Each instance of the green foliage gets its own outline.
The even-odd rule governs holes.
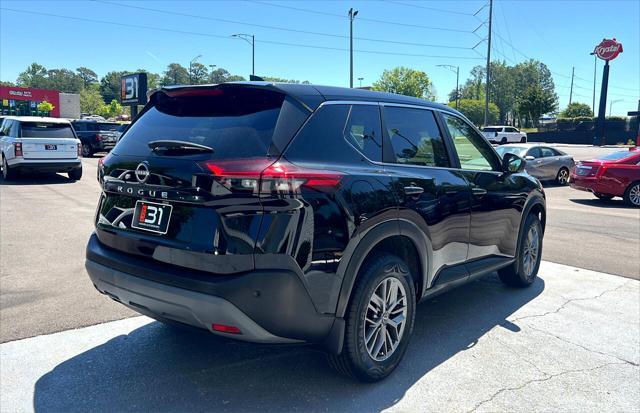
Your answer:
[[[80,108],[82,113],[97,114],[105,104],[97,84],[93,84],[83,89],[80,93]]]
[[[6,86],[11,87],[16,86],[15,83],[8,81],[0,81],[0,86]]]
[[[82,77],[76,73],[68,69],[52,69],[47,71],[47,88],[69,93],[79,93],[82,88],[83,88],[84,84]]]
[[[390,70],[385,70],[379,80],[373,83],[373,90],[382,91],[421,98],[434,101],[435,97],[433,87],[428,75],[424,72],[404,67],[397,67]]]
[[[120,95],[120,90],[121,86],[120,83],[121,77],[125,75],[131,73],[127,71],[111,71],[106,74],[100,81],[100,92],[104,101],[109,102],[119,99]]]
[[[243,81],[247,80],[243,77],[238,75],[231,75],[226,69],[222,68],[217,68],[219,69],[212,70],[209,77],[209,82],[216,84],[235,81]]]
[[[461,99],[459,102],[459,106],[458,110],[468,118],[473,123],[478,126],[482,125],[484,122],[484,108],[485,104],[484,100],[472,99]],[[489,103],[488,123],[493,124],[497,123],[499,116],[499,108],[493,103]],[[449,103],[449,106],[455,107],[455,101]]]
[[[96,73],[92,70],[88,68],[84,67],[80,67],[75,70],[78,74],[78,75],[82,80],[85,88],[89,86],[98,82],[98,77]]]
[[[615,121],[626,121],[626,117],[622,116],[608,116],[607,115],[606,120]]]
[[[106,118],[112,118],[122,114],[123,112],[123,108],[121,104],[114,98],[108,105],[101,106],[98,110],[98,114]]]
[[[592,117],[593,113],[590,106],[587,104],[577,102],[573,102],[567,106],[561,113],[560,111],[560,116],[565,118],[588,117]]]
[[[37,106],[38,111],[43,112],[51,112],[55,107],[54,105],[49,102],[45,101],[41,101]]]
[[[189,84],[206,84],[208,81],[209,75],[207,67],[201,63],[195,62],[190,66],[189,71]]]
[[[189,84],[189,73],[187,69],[181,65],[177,63],[172,63],[167,66],[167,69],[164,73],[160,83],[162,86],[173,85]]]
[[[304,84],[310,84],[310,82],[306,80],[301,82],[301,81],[293,79],[289,79],[281,78],[277,77],[263,76],[263,79],[266,81],[279,83],[283,83]]]
[[[37,88],[48,88],[47,79],[47,69],[43,66],[39,64],[34,62],[24,71],[19,74],[17,81],[18,86],[24,87]]]

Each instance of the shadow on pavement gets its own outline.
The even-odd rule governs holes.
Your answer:
[[[265,346],[233,341],[206,334],[190,333],[154,322],[76,356],[60,364],[36,382],[33,401],[35,412],[62,411],[234,411],[378,411],[395,405],[413,385],[427,373],[456,354],[474,346],[480,337],[498,325],[517,333],[520,329],[505,319],[544,291],[544,281],[539,279],[528,289],[518,290],[503,286],[496,276],[492,276],[440,296],[419,306],[412,339],[404,359],[394,374],[382,382],[374,384],[361,384],[337,375],[329,368],[322,353],[309,347]]]
[[[625,203],[623,199],[602,200],[597,198],[593,199],[570,199],[570,201],[581,205],[597,207],[603,208],[626,209],[634,209]]]
[[[46,173],[42,173],[38,174],[34,173],[21,173],[9,181],[5,181],[0,174],[0,185],[26,186],[31,185],[71,184],[77,182],[69,179],[66,174]]]

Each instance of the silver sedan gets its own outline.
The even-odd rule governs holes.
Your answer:
[[[554,180],[561,185],[566,185],[571,171],[575,164],[573,157],[553,147],[542,144],[510,144],[500,146],[495,148],[499,155],[502,156],[506,153],[512,153],[526,160],[526,172],[542,181]]]

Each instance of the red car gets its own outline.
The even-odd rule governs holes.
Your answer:
[[[631,206],[640,207],[640,148],[636,147],[625,151],[616,152],[602,156],[594,160],[581,161],[577,162],[571,173],[570,184],[572,188],[591,192],[597,197],[604,200],[609,200],[616,196],[621,197]]]

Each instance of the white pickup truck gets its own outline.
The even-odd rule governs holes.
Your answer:
[[[81,144],[68,120],[53,118],[25,116],[8,116],[3,119],[0,125],[0,153],[3,177],[7,181],[13,178],[16,172],[21,171],[46,172],[66,172],[71,180],[80,180],[82,175]]]
[[[505,144],[508,143],[527,143],[527,134],[524,132],[520,132],[517,128],[509,126],[487,126],[482,128],[482,132],[486,139],[491,143]]]

